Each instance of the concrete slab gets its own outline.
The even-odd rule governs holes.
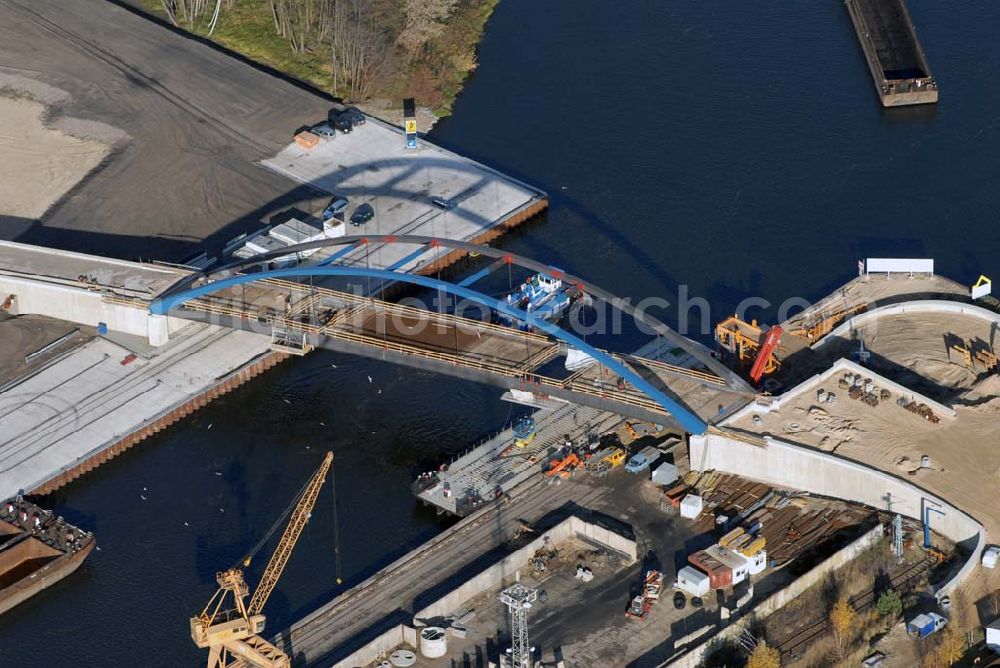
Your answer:
[[[181,268],[158,264],[133,262],[0,240],[0,274],[20,277],[45,282],[107,288],[120,294],[148,298],[156,295],[191,272]]]
[[[406,149],[402,130],[370,117],[367,123],[347,135],[339,134],[335,140],[325,140],[312,149],[304,149],[293,142],[260,164],[277,173],[335,195],[347,197],[351,203],[346,213],[347,220],[359,205],[368,202],[375,210],[375,218],[357,229],[348,224],[348,233],[413,234],[471,240],[546,197],[543,192],[473,161],[421,140],[417,149]],[[416,250],[416,246],[395,244],[376,246],[347,255],[340,261],[350,264],[369,263],[373,267],[386,267],[404,259]],[[412,272],[445,250],[428,248],[425,253],[394,268]],[[432,204],[431,197],[447,198],[455,204],[444,210]],[[327,251],[312,258],[317,262],[335,251]]]
[[[18,383],[10,385],[0,394],[0,498],[35,488],[150,421],[213,386],[219,378],[269,350],[269,339],[258,335],[202,325],[191,325],[148,360],[141,357],[129,361],[129,350],[103,338],[93,340]]]

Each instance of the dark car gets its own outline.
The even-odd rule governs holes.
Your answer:
[[[360,110],[355,107],[349,107],[341,113],[339,117],[346,117],[355,126],[365,125],[366,121],[366,117]]]
[[[368,203],[364,203],[357,207],[351,217],[351,224],[357,226],[363,225],[374,218],[375,212],[372,206]]]
[[[346,118],[342,115],[333,119],[333,127],[345,134],[350,133],[353,129],[353,124],[350,119]]]
[[[435,196],[430,198],[431,203],[436,207],[443,210],[448,210],[454,207],[456,205],[450,199],[438,196]]]

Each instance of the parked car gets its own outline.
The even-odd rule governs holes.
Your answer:
[[[366,117],[360,110],[355,107],[349,107],[340,114],[341,117],[346,117],[355,126],[365,125],[366,121]]]
[[[334,197],[322,213],[322,220],[326,221],[342,215],[347,208],[349,203],[348,199],[344,197]]]
[[[438,196],[434,196],[429,199],[433,205],[443,210],[448,210],[454,207],[455,205],[450,199]]]
[[[333,121],[333,125],[336,129],[345,134],[350,133],[353,129],[353,124],[350,119],[346,118],[341,115],[336,117]]]
[[[351,224],[357,226],[363,225],[374,218],[375,213],[373,208],[369,203],[364,203],[357,207],[351,217]]]
[[[321,123],[312,127],[310,131],[324,139],[332,140],[336,138],[336,129],[328,123]]]

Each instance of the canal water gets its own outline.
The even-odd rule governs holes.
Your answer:
[[[723,4],[690,0],[568,1],[502,0],[487,28],[475,72],[448,118],[432,131],[431,139],[543,188],[552,195],[549,213],[500,242],[503,246],[581,274],[621,296],[706,299],[716,321],[747,297],[816,299],[854,274],[857,259],[868,256],[935,257],[939,272],[967,282],[997,271],[1000,241],[996,223],[1000,200],[1000,7],[984,0],[954,5],[917,0],[908,3],[942,92],[935,108],[885,111],[880,107],[843,3]],[[420,468],[451,456],[504,424],[513,415],[495,389],[321,351],[286,363],[43,501],[70,520],[97,532],[100,548],[78,573],[0,618],[0,664],[7,666],[196,666],[205,660],[189,641],[187,620],[214,593],[214,572],[234,563],[266,530],[329,448],[336,452],[336,497],[344,579],[350,584],[448,525],[414,503],[408,484]],[[273,631],[315,608],[337,592],[332,497],[326,488],[266,612]],[[658,314],[675,323],[680,313],[671,306]],[[774,320],[773,307],[748,316]],[[264,563],[251,565],[252,582]],[[501,290],[500,277],[487,288]]]

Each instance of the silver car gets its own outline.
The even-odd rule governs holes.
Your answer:
[[[337,134],[336,130],[327,123],[321,123],[312,127],[311,132],[324,139],[328,140],[332,140],[336,138]]]

